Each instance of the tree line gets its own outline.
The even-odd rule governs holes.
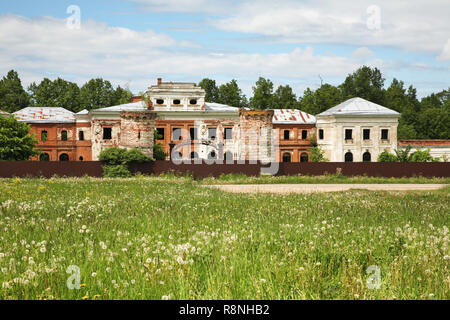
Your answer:
[[[379,69],[365,66],[348,75],[342,84],[335,86],[324,82],[316,91],[308,87],[301,97],[297,97],[290,85],[281,85],[275,89],[273,82],[269,79],[260,77],[252,88],[254,95],[248,99],[234,79],[219,86],[215,80],[206,78],[200,81],[199,85],[206,91],[206,100],[238,107],[249,107],[255,109],[298,109],[311,114],[316,115],[348,99],[355,97],[360,97],[401,113],[399,124],[398,135],[400,139],[450,139],[450,88],[437,93],[433,93],[419,100],[417,96],[417,90],[411,85],[406,88],[404,82],[394,78],[389,86],[385,88],[385,79]],[[16,71],[12,70],[0,80],[0,109],[11,113],[28,106],[43,106],[62,107],[74,112],[78,112],[84,109],[93,109],[128,103],[133,95],[130,90],[119,87],[114,88],[109,81],[99,78],[90,80],[80,87],[75,83],[59,78],[55,80],[43,79],[39,84],[33,83],[25,90]]]
[[[130,100],[133,95],[130,90],[118,86],[114,89],[111,82],[100,78],[92,79],[80,87],[75,83],[59,78],[55,80],[44,78],[39,84],[33,83],[25,90],[22,85],[21,79],[16,71],[12,70],[0,80],[0,109],[10,113],[14,112],[29,106],[36,107],[61,107],[76,113],[84,109],[89,110],[117,105],[130,102]]]

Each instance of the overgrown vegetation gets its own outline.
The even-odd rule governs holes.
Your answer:
[[[449,272],[449,189],[430,192],[382,192],[352,191],[341,193],[298,195],[246,195],[230,194],[197,186],[188,178],[161,177],[153,178],[138,177],[129,179],[0,179],[0,240],[0,299],[250,299],[450,299]],[[365,273],[370,265],[380,269],[380,289],[369,289],[367,281],[372,274]],[[79,267],[81,283],[78,289],[69,290],[67,283],[76,284],[68,266]]]
[[[30,126],[25,123],[17,121],[14,117],[0,115],[0,161],[26,161],[31,157],[39,154],[39,150],[35,150],[36,145],[38,142],[33,135],[30,134]]]
[[[411,146],[409,145],[403,149],[398,150],[394,150],[395,154],[390,153],[386,150],[379,154],[377,162],[438,162],[442,159],[445,163],[448,160],[444,157],[440,158],[436,158],[432,157],[430,153],[430,149],[420,149],[415,151],[411,153]]]
[[[105,177],[128,177],[132,176],[130,169],[130,165],[134,163],[143,163],[152,161],[152,158],[144,154],[141,150],[134,148],[128,150],[123,148],[107,148],[101,152],[98,159],[106,164],[103,167]]]

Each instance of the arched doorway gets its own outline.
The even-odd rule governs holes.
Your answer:
[[[48,153],[42,153],[39,158],[40,161],[50,161],[50,158]]]
[[[309,157],[307,153],[302,153],[300,157],[300,162],[309,162]]]
[[[66,154],[64,153],[60,155],[59,160],[62,161],[69,161],[69,156]]]
[[[371,154],[369,152],[365,152],[363,155],[363,162],[371,162]]]
[[[288,163],[286,162],[291,162],[291,154],[289,152],[285,152],[287,153],[284,153],[282,158],[283,160],[283,162]]]
[[[351,152],[347,152],[345,155],[345,162],[353,162],[353,154]]]

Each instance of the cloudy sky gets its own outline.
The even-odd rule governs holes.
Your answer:
[[[363,64],[380,68],[389,84],[394,77],[415,86],[420,97],[450,87],[450,0],[399,0],[343,1],[321,0],[308,1],[284,0],[277,1],[255,0],[232,1],[215,0],[16,0],[0,2],[0,74],[4,75],[9,69],[17,69],[26,86],[45,77],[52,78],[60,77],[82,84],[93,77],[102,77],[111,81],[116,85],[127,86],[135,93],[143,91],[160,77],[167,81],[182,81],[197,82],[206,76],[221,83],[236,79],[247,95],[251,95],[251,87],[259,76],[270,78],[276,85],[289,83],[300,96],[306,87],[317,88],[322,81],[333,84],[340,84],[347,75]]]

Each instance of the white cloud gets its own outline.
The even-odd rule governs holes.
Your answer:
[[[211,75],[217,78],[256,78],[260,76],[276,78],[278,77],[296,79],[320,75],[327,77],[336,77],[343,76],[355,70],[363,61],[369,64],[381,62],[363,60],[361,48],[356,51],[357,58],[331,55],[317,55],[311,47],[297,48],[287,53],[274,54],[211,52],[200,50],[190,43],[180,42],[166,35],[150,31],[139,32],[124,28],[111,27],[94,21],[83,22],[80,30],[71,30],[67,28],[64,19],[46,18],[31,19],[12,15],[0,16],[0,71],[3,75],[11,68],[19,70],[24,78],[26,84],[44,77],[54,78],[58,76],[80,83],[94,77],[103,77],[121,85],[131,82],[131,87],[136,91],[144,90],[159,75],[175,78],[196,79]]]
[[[336,43],[363,46],[387,46],[409,50],[415,50],[439,54],[442,49],[442,43],[447,41],[450,28],[450,20],[447,15],[450,10],[450,2],[446,0],[436,0],[431,3],[423,0],[398,1],[384,0],[379,0],[374,3],[370,0],[355,1],[342,1],[322,0],[301,2],[285,0],[274,2],[259,0],[246,0],[238,7],[231,8],[228,16],[218,20],[210,20],[211,24],[223,30],[262,35],[274,40],[298,43]],[[366,10],[374,4],[380,9],[380,29],[368,27],[375,17],[373,11]]]

